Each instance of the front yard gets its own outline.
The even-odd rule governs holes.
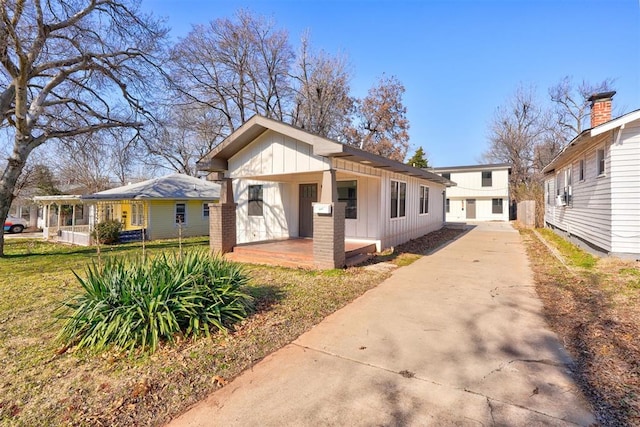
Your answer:
[[[521,231],[535,275],[537,292],[544,302],[546,319],[575,360],[574,374],[583,391],[592,404],[598,421],[602,426],[640,426],[640,263],[612,258],[602,258],[594,257],[562,239],[549,230],[545,229],[536,233],[530,230]]]
[[[66,348],[54,340],[60,328],[53,314],[59,303],[81,289],[71,270],[82,275],[86,264],[96,259],[96,249],[61,246],[34,240],[16,239],[5,242],[7,257],[0,260],[0,362],[3,368],[0,383],[0,424],[39,425],[161,425],[273,351],[289,343],[328,315],[378,284],[389,275],[390,269],[360,267],[322,272],[258,266],[247,267],[251,280],[248,291],[256,300],[256,311],[227,335],[214,333],[210,339],[180,340],[175,346],[165,345],[152,355],[138,354],[130,355],[109,351],[96,354]],[[401,265],[412,262],[424,252],[437,247],[460,234],[461,230],[440,230],[379,257],[379,261]],[[139,243],[103,248],[102,257],[118,254],[141,254]],[[179,249],[177,241],[149,242],[147,249],[150,255]],[[206,247],[208,238],[186,239],[182,246],[185,251]]]

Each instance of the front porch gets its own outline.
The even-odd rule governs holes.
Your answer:
[[[280,266],[292,268],[298,268],[313,269],[317,268],[314,262],[313,238],[292,238],[294,239],[276,240],[240,244],[235,246],[232,252],[226,253],[225,257],[231,261]],[[376,253],[376,241],[355,240],[347,239],[345,243],[345,262],[348,267],[364,262],[368,258],[368,254]]]

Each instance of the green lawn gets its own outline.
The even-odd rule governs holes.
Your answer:
[[[0,360],[3,373],[0,383],[0,425],[120,425],[161,424],[271,352],[290,342],[329,314],[381,282],[389,273],[360,268],[322,272],[259,266],[247,266],[251,281],[248,291],[256,300],[257,311],[229,334],[216,334],[209,339],[181,340],[174,346],[164,345],[153,355],[138,354],[130,355],[107,351],[96,354],[65,348],[54,339],[61,326],[55,320],[54,313],[61,301],[81,290],[71,270],[82,274],[87,263],[99,261],[95,248],[65,246],[34,240],[12,239],[5,242],[6,258],[0,259]],[[102,248],[101,257],[141,254],[143,248],[137,243]],[[177,251],[177,241],[148,242],[146,249],[150,257],[164,251]],[[182,246],[185,251],[208,246],[208,237],[184,240]]]

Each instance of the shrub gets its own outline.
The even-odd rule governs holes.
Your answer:
[[[242,268],[219,257],[211,257],[206,251],[194,251],[183,256],[162,254],[150,261],[113,257],[108,258],[102,267],[94,263],[87,267],[86,278],[82,278],[74,272],[84,291],[64,303],[58,316],[65,321],[58,338],[69,345],[98,350],[111,346],[129,350],[139,347],[145,350],[155,351],[162,340],[172,342],[177,334],[188,336],[210,335],[211,329],[224,331],[236,321],[244,319],[248,313],[252,300],[242,289],[248,283],[248,277]]]
[[[103,222],[96,224],[95,228],[93,232],[93,237],[97,239],[99,243],[106,244],[112,244],[118,242],[119,234],[122,229],[123,225],[120,221],[116,220],[108,220]]]

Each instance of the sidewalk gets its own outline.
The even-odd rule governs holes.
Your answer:
[[[172,422],[171,426],[219,426],[418,425],[591,425],[594,419],[576,386],[567,374],[570,361],[554,334],[547,329],[541,313],[543,307],[535,294],[532,277],[518,233],[506,223],[479,224],[466,235],[439,251],[397,271],[382,284],[329,317],[293,343],[274,353]]]

